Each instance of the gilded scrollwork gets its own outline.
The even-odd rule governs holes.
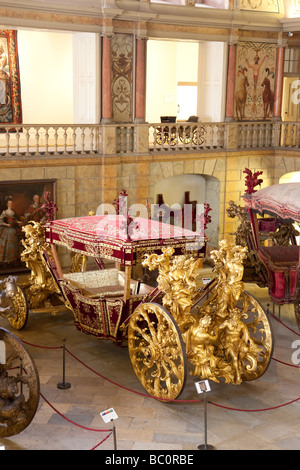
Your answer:
[[[39,392],[40,386],[38,373],[34,361],[24,347],[19,339],[4,329],[0,328],[0,342],[4,343],[5,353],[5,362],[0,363],[0,438],[5,438],[16,435],[21,432],[30,424],[36,413],[39,401]]]
[[[208,378],[217,382],[222,378],[228,383],[239,384],[244,380],[251,380],[260,376],[264,372],[268,365],[272,349],[272,337],[268,321],[263,310],[256,300],[245,291],[243,280],[243,261],[247,254],[247,247],[238,245],[224,239],[219,245],[219,249],[210,253],[215,264],[214,270],[216,274],[216,286],[211,295],[197,310],[192,310],[192,306],[196,304],[197,294],[197,278],[199,271],[199,260],[186,256],[172,257],[174,251],[171,247],[163,249],[161,255],[152,254],[147,256],[143,264],[151,269],[159,268],[159,274],[157,280],[159,289],[164,292],[163,305],[171,314],[179,328],[186,350],[187,359],[194,367],[190,374],[204,378]]]
[[[17,330],[21,330],[26,324],[28,317],[28,308],[26,298],[24,293],[21,287],[17,283],[17,278],[13,276],[9,276],[0,282],[0,316],[7,318],[12,327]]]
[[[180,327],[193,320],[190,315],[190,311],[197,288],[197,284],[196,280],[201,262],[199,258],[188,257],[187,255],[182,255],[171,258],[174,252],[173,247],[162,248],[162,255],[152,254],[147,256],[143,263],[144,266],[148,266],[150,270],[159,268],[159,274],[157,278],[158,288],[164,292],[163,303],[164,307],[168,309]]]
[[[21,254],[21,259],[26,265],[31,272],[27,283],[23,286],[25,290],[30,308],[37,308],[54,293],[60,294],[54,280],[43,259],[43,250],[46,250],[49,257],[51,260],[53,257],[50,247],[46,242],[44,228],[39,222],[32,221],[23,227],[23,231],[26,237],[22,241],[24,248],[23,252]]]
[[[247,255],[243,262],[245,272],[244,274],[244,278],[253,278],[258,285],[262,286],[266,286],[267,275],[265,267],[258,257],[255,248],[255,244],[251,224],[247,217],[247,212],[243,206],[235,204],[233,200],[229,201],[229,206],[226,211],[229,218],[233,218],[237,217],[240,223],[240,224],[235,231],[235,241],[237,245],[247,246],[248,250]]]

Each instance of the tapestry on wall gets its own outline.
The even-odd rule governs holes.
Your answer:
[[[112,39],[111,47],[112,53],[112,117],[115,122],[131,122],[133,117],[132,108],[133,72],[133,35],[119,34],[115,34]]]
[[[235,91],[235,119],[239,120],[255,120],[272,119],[274,103],[274,91],[276,58],[276,46],[268,43],[260,43],[244,42],[237,45],[236,62]]]
[[[22,123],[22,115],[21,100],[20,85],[19,66],[17,40],[17,31],[13,30],[0,30],[0,123],[14,124],[18,124]]]
[[[278,0],[240,0],[239,9],[244,10],[242,9],[249,10],[261,11],[279,13],[279,7]]]

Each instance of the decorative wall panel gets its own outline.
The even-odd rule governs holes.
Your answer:
[[[240,120],[254,120],[271,119],[273,114],[274,98],[274,84],[276,61],[276,46],[268,43],[262,43],[244,42],[237,45],[236,62],[235,91],[235,119]]]
[[[20,86],[19,67],[17,41],[17,31],[13,30],[0,30],[0,123],[17,124],[22,123],[22,116],[21,99]]]
[[[240,0],[240,9],[260,11],[271,12],[278,13],[279,11],[279,7],[278,0]]]
[[[133,35],[119,34],[115,34],[112,39],[111,47],[112,59],[112,119],[117,122],[129,122],[133,120],[133,64],[134,50]]]

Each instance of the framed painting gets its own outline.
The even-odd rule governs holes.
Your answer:
[[[32,220],[42,223],[47,220],[46,214],[42,207],[43,205],[48,203],[47,196],[54,204],[56,197],[56,180],[36,180],[32,181],[22,181],[0,182],[0,274],[9,274],[27,270],[25,263],[21,261],[20,256],[23,249],[22,241],[24,234],[21,228]]]
[[[22,124],[22,112],[21,99],[20,82],[19,65],[17,41],[17,31],[13,30],[0,30],[0,123],[13,124]]]

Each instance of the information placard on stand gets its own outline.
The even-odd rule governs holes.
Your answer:
[[[195,383],[196,389],[198,394],[203,394],[204,404],[204,430],[205,440],[204,444],[199,445],[198,448],[200,450],[213,450],[217,449],[214,446],[207,444],[207,405],[206,394],[211,391],[210,385],[208,380],[203,380]]]

